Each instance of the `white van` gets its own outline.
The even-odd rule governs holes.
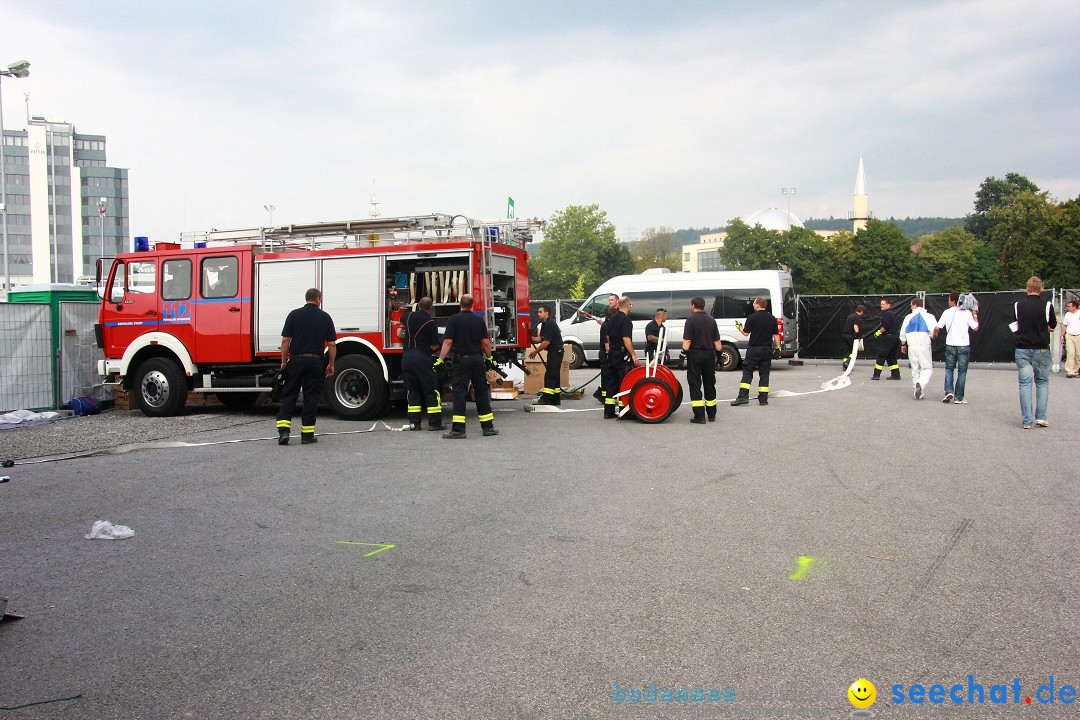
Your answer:
[[[574,316],[559,323],[564,343],[569,344],[574,351],[566,358],[573,369],[599,360],[599,324],[596,318],[603,318],[610,293],[629,296],[633,304],[630,314],[634,327],[634,344],[644,354],[646,325],[653,319],[658,308],[666,308],[669,358],[680,366],[684,364],[681,350],[684,322],[691,312],[690,301],[695,295],[705,298],[705,310],[716,320],[724,349],[718,356],[717,369],[736,370],[747,347],[747,337],[736,329],[735,322],[745,320],[753,311],[754,298],[765,297],[769,302],[767,309],[777,317],[782,340],[782,357],[793,357],[797,351],[796,300],[790,273],[782,271],[735,271],[676,273],[652,270],[638,275],[617,276],[603,283],[584,303]]]

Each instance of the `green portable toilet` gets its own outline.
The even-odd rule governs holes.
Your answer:
[[[59,360],[63,329],[61,325],[60,302],[91,302],[96,304],[100,302],[95,288],[83,285],[60,283],[48,283],[18,286],[8,291],[8,301],[12,303],[36,303],[49,305],[51,322],[50,347],[52,362],[51,370],[53,381],[53,408],[59,408],[70,399],[61,397]]]

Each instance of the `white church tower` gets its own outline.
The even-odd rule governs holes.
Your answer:
[[[865,229],[870,216],[864,169],[862,156],[860,157],[854,191],[853,224],[853,232],[856,233],[861,229]]]

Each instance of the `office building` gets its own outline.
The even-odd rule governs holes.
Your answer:
[[[42,117],[32,117],[25,130],[3,130],[9,274],[12,286],[34,283],[71,283],[94,275],[97,258],[108,257],[130,248],[128,188],[128,170],[106,166],[106,136],[78,133],[72,123],[47,121]],[[103,203],[104,215],[98,209]]]

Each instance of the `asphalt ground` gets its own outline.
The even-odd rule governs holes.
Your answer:
[[[941,367],[925,400],[914,401],[905,362],[902,381],[869,382],[870,367],[860,362],[849,388],[734,408],[721,401],[716,424],[691,425],[689,401],[666,422],[605,421],[592,397],[563,404],[586,412],[524,413],[522,401],[494,403],[499,437],[482,438],[470,404],[467,441],[444,441],[435,433],[389,432],[382,423],[347,423],[321,413],[318,445],[277,447],[271,410],[252,411],[249,422],[173,439],[224,444],[152,449],[11,467],[0,488],[0,592],[25,619],[0,624],[0,708],[19,718],[841,718],[853,711],[846,688],[861,677],[877,685],[876,717],[1076,717],[1076,706],[1061,703],[1063,685],[1079,686],[1076,429],[1080,423],[1080,380],[1052,377],[1048,429],[1021,430],[1014,369],[972,368],[964,407],[941,404]],[[770,384],[774,391],[812,392],[840,369],[834,364],[778,365]],[[892,687],[943,685],[944,703],[895,703]],[[130,526],[136,536],[119,542],[83,539],[98,518]],[[704,700],[664,701],[663,688],[701,689]],[[733,398],[740,378],[731,372],[718,377],[719,398]],[[1040,704],[1034,693],[1053,676],[1055,704]],[[984,705],[968,704],[968,676],[984,688]],[[1005,705],[990,703],[994,684],[1008,685]],[[573,372],[572,385],[596,372]],[[958,683],[961,705],[946,694]]]

